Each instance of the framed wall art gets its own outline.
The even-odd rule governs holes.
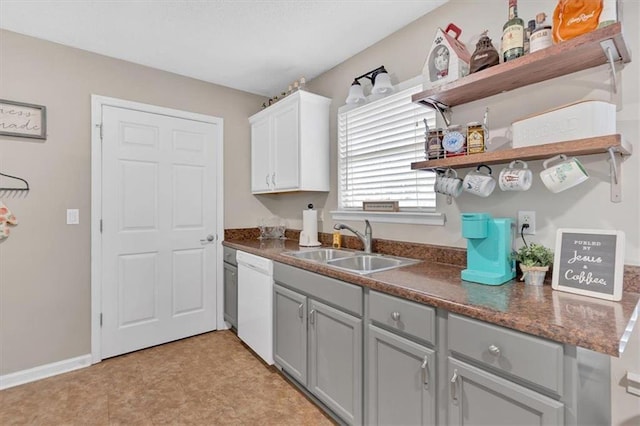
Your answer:
[[[46,139],[46,107],[44,106],[31,104],[0,99],[0,135],[9,136],[39,139]]]
[[[625,234],[621,231],[610,230],[568,229],[557,229],[552,282],[553,289],[614,301],[618,301],[622,299],[625,244]]]

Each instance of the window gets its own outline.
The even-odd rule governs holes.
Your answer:
[[[425,128],[424,119],[431,128],[435,127],[435,111],[411,102],[411,95],[422,90],[422,85],[416,85],[384,98],[338,114],[338,183],[338,210],[362,210],[362,201],[398,201],[401,211],[434,212],[436,205],[436,196],[434,191],[435,173],[430,171],[413,171],[410,167],[411,162],[425,160],[424,140]]]

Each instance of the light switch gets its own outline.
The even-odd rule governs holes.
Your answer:
[[[74,225],[79,224],[79,209],[67,209],[67,218],[66,223],[69,225]]]

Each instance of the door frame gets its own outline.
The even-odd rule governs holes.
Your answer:
[[[223,160],[224,131],[222,118],[115,98],[92,94],[91,99],[91,315],[91,359],[92,364],[102,361],[101,342],[101,329],[100,318],[102,303],[102,285],[101,281],[102,271],[102,234],[100,230],[100,225],[102,206],[102,159],[101,142],[102,110],[104,105],[202,122],[216,124],[219,142],[215,147],[217,163],[216,177],[217,205],[216,213],[217,217],[216,226],[216,264],[222,266],[223,256],[222,242],[224,238],[224,184],[223,179],[224,175]],[[216,276],[216,329],[225,329],[223,306],[223,268],[218,266]]]

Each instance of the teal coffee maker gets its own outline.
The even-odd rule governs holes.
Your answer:
[[[515,262],[512,257],[511,251],[513,239],[512,220],[508,218],[492,218],[488,213],[462,213],[462,236],[467,238],[467,268],[461,272],[461,280],[490,285],[499,285],[511,280],[515,277]]]

